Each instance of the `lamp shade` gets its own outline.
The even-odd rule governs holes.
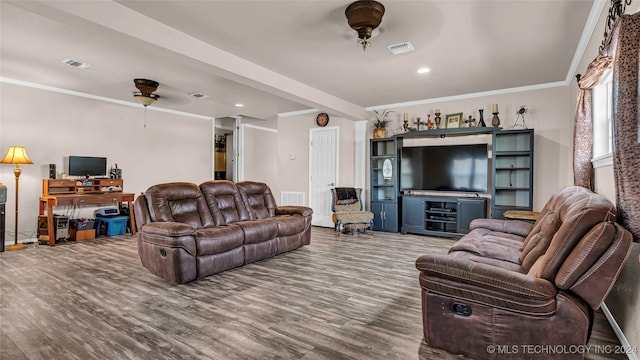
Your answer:
[[[21,146],[10,146],[8,151],[6,155],[0,162],[0,163],[5,164],[34,164],[29,158],[26,151],[25,147]]]

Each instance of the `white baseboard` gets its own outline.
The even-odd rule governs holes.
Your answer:
[[[601,307],[602,311],[612,328],[619,341],[623,348],[627,349],[631,349],[632,347],[622,330],[604,302]],[[629,360],[639,360],[636,352],[628,351],[627,356]]]

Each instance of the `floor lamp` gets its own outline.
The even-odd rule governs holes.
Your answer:
[[[5,250],[9,251],[12,250],[18,250],[25,249],[27,246],[23,244],[18,244],[18,212],[19,204],[18,200],[19,188],[19,178],[22,171],[19,166],[21,164],[34,164],[27,155],[25,147],[20,146],[10,146],[6,155],[0,162],[3,164],[15,164],[14,174],[15,176],[15,186],[16,190],[15,197],[15,231],[14,244],[6,247]]]

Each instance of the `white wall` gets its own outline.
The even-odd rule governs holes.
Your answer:
[[[278,141],[278,130],[260,125],[252,124],[243,124],[243,144],[241,152],[241,156],[243,156],[243,180],[259,181],[268,184],[277,201],[279,198],[278,175],[278,161],[277,157]]]
[[[311,114],[282,117],[278,119],[278,182],[280,191],[305,192],[305,202],[309,204],[309,129],[317,127],[315,123],[315,113]],[[355,134],[355,122],[343,118],[331,117],[329,126],[340,126],[338,177],[338,186],[355,186],[355,149],[356,145]],[[278,200],[281,194],[276,194]]]
[[[147,110],[147,127],[144,129],[144,110],[140,107],[132,107],[4,83],[0,83],[0,152],[4,155],[10,145],[24,145],[34,165],[21,165],[22,171],[19,187],[19,239],[31,239],[36,237],[36,224],[38,213],[38,199],[42,193],[42,178],[48,178],[48,163],[56,163],[58,172],[63,172],[63,158],[70,155],[107,157],[110,166],[116,163],[123,169],[124,191],[137,194],[158,183],[177,181],[188,181],[198,183],[211,179],[212,169],[212,121]],[[13,165],[0,165],[0,181],[8,187],[7,212],[7,242],[13,242],[15,193]],[[93,217],[92,208],[74,212],[75,216]],[[65,213],[64,208],[58,208],[56,212]]]

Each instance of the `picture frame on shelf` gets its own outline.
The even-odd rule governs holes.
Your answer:
[[[462,120],[462,117],[463,113],[455,113],[451,114],[447,114],[445,120],[446,127],[447,129],[452,128],[459,128]]]

